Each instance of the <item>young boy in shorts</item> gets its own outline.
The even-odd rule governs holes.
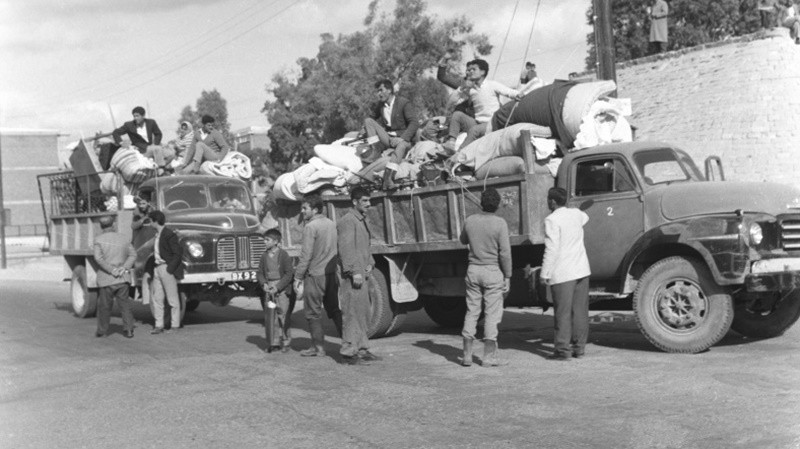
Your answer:
[[[292,290],[292,280],[294,276],[294,269],[291,258],[286,251],[279,247],[282,237],[280,231],[276,229],[266,230],[264,237],[267,250],[262,254],[257,272],[257,281],[266,294],[262,298],[262,306],[266,308],[268,296],[277,304],[272,341],[268,341],[269,349],[275,349],[280,348],[281,352],[290,352],[290,320],[295,300]]]

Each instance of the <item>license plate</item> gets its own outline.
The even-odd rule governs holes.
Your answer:
[[[245,271],[243,272],[234,272],[230,273],[231,280],[236,281],[242,280],[255,281],[257,277],[255,271]]]

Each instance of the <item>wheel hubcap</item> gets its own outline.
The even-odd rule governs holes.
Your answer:
[[[671,281],[660,288],[656,295],[657,311],[661,323],[671,331],[691,331],[698,327],[705,319],[708,308],[708,300],[700,287],[693,281],[685,279]]]

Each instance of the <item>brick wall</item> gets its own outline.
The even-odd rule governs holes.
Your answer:
[[[727,179],[749,181],[772,181],[800,185],[800,62],[800,45],[796,45],[788,38],[788,30],[780,29],[727,41],[617,64],[618,97],[631,98],[633,113],[630,122],[637,127],[637,139],[659,140],[673,143],[689,152],[699,165],[708,155],[716,154],[722,158]]]

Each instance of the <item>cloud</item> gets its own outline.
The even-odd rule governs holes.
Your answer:
[[[222,3],[232,3],[232,0],[54,0],[6,0],[4,7],[14,16],[41,19],[46,20],[52,18],[66,19],[76,16],[100,16],[117,13],[155,14],[184,8],[204,6]]]

